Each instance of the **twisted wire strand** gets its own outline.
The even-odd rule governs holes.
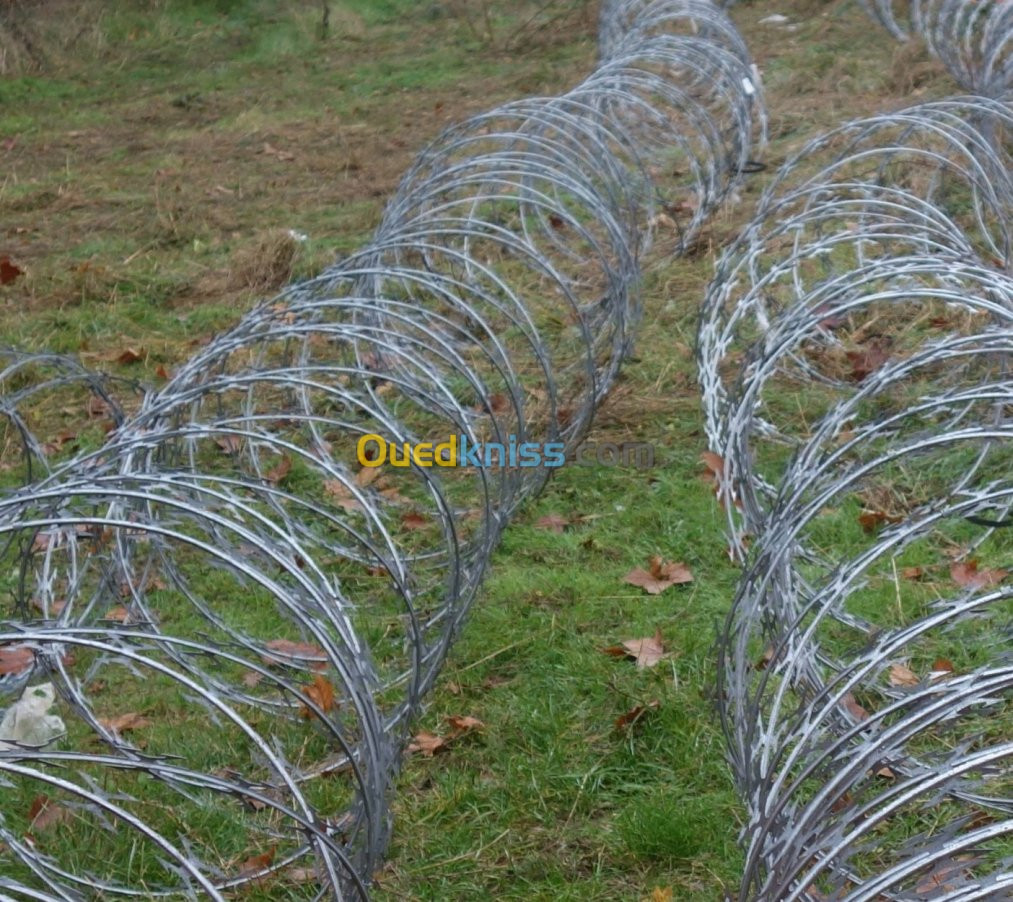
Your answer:
[[[7,741],[0,749],[0,778],[13,804],[0,812],[0,836],[16,864],[0,877],[0,892],[30,898],[224,895],[239,888],[265,886],[290,898],[362,898],[388,840],[390,787],[409,727],[472,603],[499,534],[519,504],[545,483],[550,466],[517,466],[525,445],[556,444],[560,460],[580,442],[627,353],[640,312],[639,278],[650,245],[679,252],[690,247],[704,220],[735,185],[765,127],[759,86],[740,37],[722,11],[702,0],[604,6],[601,58],[590,78],[563,96],[514,102],[450,128],[419,156],[397,189],[369,246],[256,308],[185,363],[161,390],[146,393],[103,443],[29,474],[0,500],[5,568],[19,616],[0,630],[0,651],[30,657],[30,666],[0,679],[7,700],[25,699],[43,679],[53,684],[67,733],[46,746]],[[51,806],[66,812],[87,839],[65,850],[32,836],[33,821]],[[431,459],[379,466],[380,438],[398,449],[431,441]],[[173,725],[121,723],[118,698],[170,715]],[[452,437],[465,464],[447,467],[438,447]],[[133,854],[124,870],[116,831],[128,831]]]
[[[1013,360],[1013,280],[1009,273],[1008,110],[986,99],[960,98],[854,123],[818,139],[786,165],[761,202],[758,214],[720,263],[702,317],[698,354],[711,449],[721,458],[723,498],[736,548],[746,562],[720,644],[719,697],[733,773],[747,807],[740,900],[1007,899],[1013,882],[1013,745],[1009,741],[1013,672],[1010,587],[1003,583],[1013,559],[1007,522],[1013,505],[1010,365]]]

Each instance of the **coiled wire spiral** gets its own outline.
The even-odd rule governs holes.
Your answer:
[[[0,503],[3,573],[19,614],[0,626],[0,651],[27,659],[0,683],[8,702],[27,697],[43,680],[54,684],[67,734],[43,747],[9,742],[0,752],[4,805],[0,820],[0,897],[58,899],[124,896],[223,896],[240,886],[293,898],[362,898],[388,840],[388,792],[413,717],[471,604],[498,536],[515,508],[545,482],[547,467],[517,467],[511,450],[532,442],[574,448],[616,375],[638,319],[640,268],[662,211],[671,249],[689,247],[702,222],[734,185],[764,124],[759,89],[741,39],[725,15],[707,0],[605,3],[600,62],[586,80],[564,96],[510,103],[449,129],[421,154],[396,191],[369,247],[261,305],[212,342],[125,417],[103,380],[41,355],[17,358],[19,394],[7,394],[4,411],[26,450]],[[95,395],[112,413],[107,437],[61,463],[49,463],[22,402],[50,392]],[[360,449],[451,442],[457,446],[378,468]],[[60,846],[32,833],[34,819],[47,809],[73,819],[73,842]],[[507,449],[475,466],[445,466],[445,456],[495,442]],[[145,716],[143,727],[121,720],[123,698]]]
[[[742,900],[1005,899],[1013,893],[1013,589],[1005,579],[1013,563],[1013,480],[1012,382],[1013,306],[1009,226],[1013,195],[1008,153],[1013,118],[1007,105],[965,96],[849,124],[812,142],[782,168],[761,201],[757,215],[720,262],[701,317],[699,358],[709,439],[735,546],[746,562],[721,644],[719,696],[735,779],[747,804]]]
[[[1005,0],[906,0],[900,5],[897,0],[860,0],[862,6],[898,40],[906,41],[916,36],[924,42],[928,50],[942,62],[963,90],[987,97],[1009,99],[1013,86],[1013,7]],[[904,12],[898,15],[895,11],[897,5],[904,6]]]

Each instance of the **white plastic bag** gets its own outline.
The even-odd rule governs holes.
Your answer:
[[[0,751],[15,748],[8,742],[12,741],[29,746],[46,746],[66,731],[65,724],[59,716],[47,713],[55,702],[55,691],[51,682],[27,688],[23,691],[21,698],[8,709],[0,722]]]

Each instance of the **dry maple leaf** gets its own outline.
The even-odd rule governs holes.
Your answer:
[[[318,646],[312,644],[283,639],[276,639],[266,643],[266,648],[276,653],[278,657],[289,660],[285,663],[292,662],[300,664],[309,663],[314,670],[322,671],[327,669],[327,659],[324,651]],[[263,660],[269,665],[278,663],[275,657],[262,656]]]
[[[143,360],[145,356],[145,348],[136,349],[132,347],[127,347],[115,357],[116,362],[125,365],[139,362]]]
[[[660,700],[653,700],[643,705],[637,705],[623,714],[615,720],[615,729],[621,731],[639,722],[643,717],[659,708],[660,704]]]
[[[871,511],[867,510],[861,512],[858,517],[859,522],[865,532],[869,533],[873,532],[885,523],[896,523],[901,521],[901,517],[890,515],[883,511]]]
[[[8,645],[0,647],[0,675],[19,673],[31,667],[34,662],[34,653],[29,647]]]
[[[889,360],[889,353],[881,343],[874,343],[857,350],[846,351],[846,356],[851,366],[850,377],[853,381],[860,382],[879,369]]]
[[[10,258],[5,255],[0,257],[0,285],[9,284],[23,274],[23,270],[11,262]]]
[[[273,484],[278,484],[286,477],[291,470],[292,466],[292,459],[285,454],[276,465],[264,473],[264,478],[269,482]]]
[[[241,437],[231,434],[227,434],[216,437],[214,442],[223,452],[231,454],[238,452],[242,443]]]
[[[624,578],[625,583],[643,588],[647,593],[654,595],[659,594],[672,585],[691,582],[693,578],[691,571],[684,562],[669,562],[656,555],[651,558],[649,562],[650,569],[634,568]]]
[[[1007,571],[999,569],[989,569],[979,570],[977,560],[953,562],[950,569],[951,578],[962,587],[975,589],[990,588],[1002,582],[1008,575]]]
[[[621,645],[609,647],[601,650],[607,654],[618,657],[629,657],[635,660],[638,670],[654,666],[666,656],[660,632],[658,629],[653,637],[646,638],[625,640]]]
[[[150,726],[152,722],[150,719],[137,712],[128,713],[109,718],[100,718],[99,723],[106,728],[116,733],[120,734]]]
[[[954,673],[954,666],[952,662],[945,658],[937,658],[933,663],[931,670],[931,678],[938,679],[946,675]]]
[[[856,720],[863,721],[869,718],[869,712],[857,702],[853,694],[849,692],[844,697],[842,701],[845,708]]]
[[[967,855],[946,859],[937,863],[935,867],[924,877],[918,883],[914,892],[919,895],[934,896],[942,892],[951,892],[957,889],[964,880],[964,872],[968,871],[984,859]]]
[[[237,876],[246,877],[259,873],[269,868],[274,859],[276,851],[276,846],[272,846],[268,851],[256,856],[252,856],[239,864]]]
[[[437,752],[444,751],[447,745],[447,739],[425,731],[420,731],[413,739],[408,748],[408,752],[421,752],[424,757],[433,757]]]
[[[380,477],[382,471],[380,467],[363,467],[357,473],[355,479],[356,484],[360,487],[366,487],[370,485]]]
[[[260,683],[263,677],[262,673],[256,671],[248,670],[243,674],[242,681],[243,685],[249,688],[254,688]]]
[[[480,720],[471,716],[452,715],[446,718],[447,723],[451,726],[455,733],[459,734],[476,730],[484,730],[485,724]]]
[[[335,707],[335,693],[332,685],[318,673],[311,684],[304,689],[305,696],[326,714]],[[314,713],[308,706],[304,705],[301,714],[306,718],[312,717]]]
[[[914,672],[904,665],[900,664],[893,664],[890,669],[889,678],[890,685],[895,686],[917,686],[922,681]]]
[[[349,511],[362,511],[364,508],[361,502],[353,496],[351,489],[341,481],[332,479],[323,481],[323,487],[326,494],[336,501],[338,505]]]
[[[708,472],[708,477],[716,484],[720,483],[724,479],[725,467],[725,462],[723,457],[711,451],[705,451],[700,456],[701,461],[703,462]]]
[[[43,831],[50,827],[70,819],[71,813],[69,809],[53,801],[46,794],[41,794],[33,800],[28,815],[29,829],[38,832]]]
[[[570,523],[570,519],[557,514],[551,514],[540,518],[535,522],[535,527],[557,533],[563,533],[565,529]]]

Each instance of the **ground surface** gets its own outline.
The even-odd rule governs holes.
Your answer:
[[[320,38],[319,4],[250,3],[164,3],[157,14],[97,14],[99,3],[67,22],[48,20],[43,68],[24,75],[13,66],[0,79],[0,247],[26,274],[0,289],[0,343],[78,353],[86,363],[159,383],[166,372],[270,290],[362,244],[378,220],[383,202],[418,149],[445,125],[502,100],[561,91],[593,64],[595,4],[540,29],[525,29],[524,4],[492,3],[488,22],[474,3],[333,2],[328,34]],[[575,467],[562,472],[508,529],[468,628],[455,648],[419,729],[445,734],[447,715],[471,715],[486,724],[432,759],[414,755],[405,765],[395,802],[396,828],[388,864],[378,876],[377,899],[717,899],[737,882],[739,809],[724,766],[722,739],[714,716],[712,643],[736,582],[711,490],[700,477],[703,442],[691,350],[698,306],[716,254],[745,218],[767,175],[758,174],[706,230],[692,260],[659,260],[644,282],[646,312],[635,355],[601,412],[592,439],[655,442],[659,464],[651,469]],[[772,167],[819,130],[851,117],[951,92],[954,86],[925,55],[898,47],[851,2],[740,3],[733,11],[765,79],[772,141],[760,157]],[[695,580],[654,597],[622,582],[625,574],[654,554],[687,563]],[[658,631],[671,654],[657,667],[642,670],[600,649]],[[656,701],[658,705],[625,731],[614,728],[623,713]],[[560,533],[537,526],[549,514],[570,521]],[[787,16],[792,27],[757,24],[773,12]],[[288,229],[308,237],[292,243]]]

